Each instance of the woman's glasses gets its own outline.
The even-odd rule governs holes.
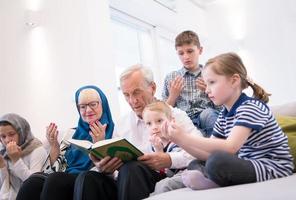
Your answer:
[[[94,101],[90,102],[86,104],[77,104],[77,106],[80,112],[82,112],[86,111],[88,105],[92,110],[93,110],[97,108],[100,103],[99,101]]]

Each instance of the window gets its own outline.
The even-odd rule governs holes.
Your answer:
[[[111,9],[111,26],[113,46],[113,56],[115,65],[116,77],[118,91],[120,111],[121,116],[125,115],[130,109],[130,107],[125,100],[120,88],[119,77],[125,68],[140,63],[145,66],[150,67],[154,74],[155,81],[157,85],[157,90],[156,97],[160,99],[163,85],[163,80],[166,74],[171,71],[176,69],[181,66],[174,47],[174,40],[175,34],[164,31],[160,31],[160,28],[144,22],[112,8]]]
[[[111,10],[111,27],[113,43],[113,56],[115,65],[117,85],[119,94],[120,113],[122,115],[126,114],[130,107],[128,106],[120,89],[119,77],[123,70],[128,67],[140,63],[149,67],[155,66],[154,64],[155,62],[153,46],[152,32],[153,26],[149,25],[118,12],[119,11]]]

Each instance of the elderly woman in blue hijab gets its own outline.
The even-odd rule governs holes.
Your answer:
[[[18,200],[27,199],[33,200],[38,199],[73,199],[74,186],[76,178],[80,172],[90,170],[93,166],[92,162],[87,154],[76,148],[71,146],[67,141],[68,138],[87,140],[94,142],[112,137],[114,126],[107,99],[103,92],[97,86],[86,86],[77,90],[75,97],[76,106],[80,116],[77,127],[74,131],[67,134],[63,139],[62,143],[58,142],[58,132],[57,127],[53,122],[48,126],[46,136],[50,146],[49,161],[50,162],[49,171],[54,171],[54,173],[41,173],[32,175],[22,186],[17,197]]]
[[[22,117],[18,115],[13,113],[3,115],[0,119],[0,143],[2,147],[0,151],[0,200],[9,199],[15,199],[18,191],[24,181],[33,173],[41,171],[44,162],[45,162],[47,155],[46,151],[39,140],[33,136],[29,123]]]

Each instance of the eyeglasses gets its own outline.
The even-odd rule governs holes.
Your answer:
[[[93,110],[97,108],[100,103],[99,101],[94,101],[90,102],[86,104],[77,104],[77,106],[80,112],[82,112],[86,111],[88,105],[92,110]]]

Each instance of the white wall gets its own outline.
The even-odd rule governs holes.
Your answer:
[[[220,53],[231,51],[236,51],[241,55],[250,74],[254,81],[263,86],[268,92],[272,93],[270,100],[270,104],[279,104],[295,100],[296,98],[295,88],[296,84],[295,74],[296,74],[295,48],[296,42],[295,38],[296,30],[296,1],[290,0],[285,1],[277,0],[218,0],[206,8],[206,14],[209,45],[205,53],[208,58]]]
[[[2,86],[0,91],[1,101],[0,113],[16,112],[28,119],[32,126],[34,133],[44,139],[46,125],[53,121],[57,123],[62,131],[76,125],[78,116],[74,100],[74,93],[79,87],[88,84],[94,84],[102,88],[105,92],[110,102],[114,116],[119,111],[114,76],[115,72],[112,64],[109,16],[109,6],[107,0],[62,0],[33,1],[25,0],[0,0],[1,27],[0,36],[0,47],[1,57],[0,61],[1,71],[0,83]],[[28,10],[37,10],[37,26],[33,28],[27,27],[24,22],[28,19]],[[35,13],[30,18],[35,18]]]
[[[74,103],[74,93],[78,87],[87,84],[94,84],[100,86],[106,93],[111,105],[113,116],[117,119],[119,111],[115,77],[115,71],[111,55],[112,49],[112,40],[110,36],[109,11],[109,0],[0,0],[0,82],[1,86],[0,95],[0,114],[15,112],[21,114],[31,122],[34,133],[40,137],[44,137],[44,130],[47,124],[52,121],[56,121],[62,130],[76,125],[78,115]],[[112,6],[117,8],[156,27],[163,32],[169,32],[172,40],[176,34],[186,29],[195,30],[200,36],[201,42],[204,47],[204,53],[200,59],[203,63],[209,58],[219,53],[230,51],[238,51],[243,58],[251,75],[260,84],[273,94],[271,98],[271,104],[277,104],[291,101],[296,99],[295,87],[295,69],[294,48],[296,44],[295,36],[296,2],[292,0],[218,0],[202,8],[197,7],[188,0],[177,0],[177,12],[169,11],[153,1],[145,0],[132,0],[126,1],[110,0]],[[35,19],[37,26],[33,29],[24,24],[31,18]],[[168,70],[160,68],[158,77],[162,77]],[[36,10],[38,13],[28,14],[28,10]],[[239,34],[241,30],[243,34]]]

